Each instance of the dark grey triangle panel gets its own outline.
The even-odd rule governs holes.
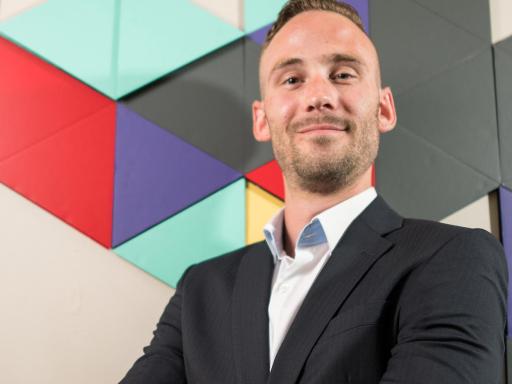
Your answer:
[[[485,195],[498,187],[498,183],[477,172],[441,151],[426,141],[398,126],[395,130],[381,137],[381,149],[376,164],[376,184],[377,188],[387,201],[404,216],[438,220],[443,218]]]
[[[150,86],[122,100],[131,109],[235,169],[241,172],[247,172],[273,159],[270,145],[258,143],[252,138],[251,110],[244,88],[244,40],[241,39],[173,73]]]
[[[390,85],[396,95],[422,82],[488,47],[490,43],[486,43],[472,34],[465,31],[410,0],[370,0],[370,29],[372,37],[380,53],[384,85]]]
[[[451,22],[455,25],[477,36],[487,43],[491,43],[490,6],[488,0],[410,0],[421,5]]]
[[[512,36],[495,45],[494,50],[495,56],[496,78],[496,89],[498,108],[498,120],[500,140],[500,152],[503,181],[504,185],[512,189]]]
[[[424,138],[448,154],[457,158],[461,161],[499,183],[501,178],[500,173],[493,66],[491,46],[477,56],[461,63],[419,85],[397,97],[396,101],[399,123],[406,129]]]
[[[245,74],[244,82],[246,101],[249,106],[252,102],[252,101],[261,99],[259,87],[259,59],[261,51],[261,46],[249,38],[244,38],[244,64]]]

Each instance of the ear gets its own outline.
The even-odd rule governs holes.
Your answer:
[[[253,132],[255,139],[262,142],[271,140],[270,130],[268,124],[266,116],[264,109],[264,102],[257,100],[253,102],[252,107]]]
[[[385,133],[391,131],[395,126],[397,121],[397,117],[392,93],[390,87],[386,87],[380,90],[379,111],[378,115],[379,129],[380,133]]]

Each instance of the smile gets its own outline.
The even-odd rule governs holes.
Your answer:
[[[314,125],[310,125],[304,128],[299,130],[297,133],[305,134],[312,133],[318,133],[322,134],[337,133],[346,132],[348,128],[327,124],[316,124]]]

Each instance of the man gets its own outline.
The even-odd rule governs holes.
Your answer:
[[[507,269],[501,246],[486,231],[465,229],[426,221],[404,219],[388,207],[371,186],[371,165],[376,158],[380,134],[392,130],[397,120],[390,88],[381,88],[378,58],[375,48],[363,30],[360,19],[351,7],[328,0],[292,0],[285,6],[268,35],[260,63],[261,100],[253,103],[253,134],[258,141],[271,141],[285,179],[285,208],[265,226],[265,241],[189,268],[180,281],[175,294],[162,315],[151,343],[121,383],[263,383],[280,384],[303,383],[418,384],[499,383],[503,371]]]

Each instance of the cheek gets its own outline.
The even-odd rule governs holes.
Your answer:
[[[375,109],[378,104],[378,100],[376,96],[368,97],[369,96],[368,92],[354,92],[349,95],[343,99],[344,109],[349,113],[355,116],[364,117],[368,116],[369,113],[374,113]]]
[[[271,106],[267,112],[267,116],[271,124],[282,126],[284,125],[288,125],[291,120],[292,120],[296,110],[296,104],[295,100],[285,95],[277,95],[266,99],[265,102],[266,105]]]

